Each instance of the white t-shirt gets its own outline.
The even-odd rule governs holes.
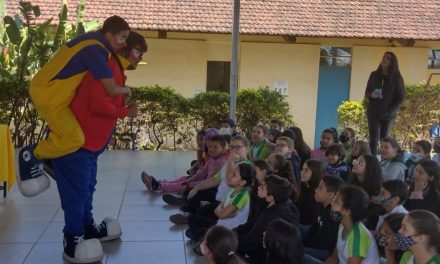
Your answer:
[[[235,228],[247,222],[248,216],[249,216],[250,198],[247,188],[243,188],[240,192],[236,192],[232,187],[223,198],[221,202],[222,206],[226,207],[231,204],[236,208],[235,214],[231,217],[217,220],[217,224],[231,229]]]
[[[342,236],[343,226],[344,225],[340,224],[338,233],[337,246],[338,256],[340,264],[346,264],[350,257],[362,257],[362,263],[369,264],[379,264],[379,254],[376,242],[369,230],[364,226],[362,222],[358,222],[352,226],[351,230],[347,233],[345,237]]]
[[[408,211],[402,206],[404,205],[399,205],[393,209],[393,210],[389,212],[391,213],[387,213],[381,216],[379,216],[377,224],[375,231],[378,232],[380,227],[381,227],[383,223],[385,218],[390,215],[392,214],[399,213],[408,214]]]
[[[220,181],[220,183],[218,187],[217,192],[215,199],[218,201],[222,201],[223,198],[228,191],[229,191],[230,187],[227,183],[226,179],[226,175],[227,163],[225,163],[225,164],[222,168],[214,177],[216,177],[216,179]],[[235,166],[237,166],[242,163],[250,164],[252,162],[248,160],[244,160],[236,163],[235,162]]]

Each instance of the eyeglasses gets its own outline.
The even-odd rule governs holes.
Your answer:
[[[354,159],[352,163],[354,165],[362,165],[365,164],[361,161],[357,159]]]
[[[229,146],[231,150],[239,150],[244,147],[246,146],[240,145],[231,145]]]
[[[282,148],[283,147],[289,147],[285,144],[281,143],[278,143],[274,146]]]

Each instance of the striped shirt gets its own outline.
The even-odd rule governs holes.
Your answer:
[[[343,264],[347,263],[350,257],[358,257],[362,258],[362,263],[369,264],[379,264],[379,255],[377,246],[375,241],[372,235],[363,223],[359,222],[355,223],[345,236],[343,236],[343,226],[344,225],[340,224],[338,233],[337,248],[339,260],[339,264]]]
[[[415,264],[414,257],[414,256],[411,251],[406,251],[402,256],[400,261],[399,264]],[[440,264],[440,254],[437,254],[430,260],[425,264]]]
[[[230,217],[221,219],[218,220],[217,225],[219,225],[232,229],[242,224],[246,223],[249,215],[250,197],[248,192],[246,188],[243,188],[240,192],[235,192],[235,189],[231,188],[223,198],[220,204],[224,207],[227,207],[229,205],[233,205],[236,210],[234,214]]]

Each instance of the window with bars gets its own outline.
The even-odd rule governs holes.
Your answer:
[[[207,80],[206,85],[207,83],[206,91],[214,91],[225,92],[229,93],[230,85],[230,68],[231,66],[229,61],[207,61]]]
[[[440,50],[434,50],[430,49],[428,53],[428,69],[440,69]]]
[[[345,66],[351,66],[351,60],[352,52],[350,48],[336,47],[321,47],[320,54],[320,65],[331,66],[338,66],[342,67]]]

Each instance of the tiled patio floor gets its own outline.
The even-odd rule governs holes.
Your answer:
[[[122,227],[123,233],[121,239],[103,243],[104,255],[102,263],[112,264],[161,263],[179,264],[188,263],[206,263],[205,259],[194,255],[184,236],[184,227],[172,225],[168,219],[169,215],[179,212],[177,208],[164,205],[160,195],[147,192],[140,179],[140,171],[145,170],[159,178],[167,178],[171,179],[184,173],[188,168],[190,161],[196,157],[194,152],[111,151],[103,153],[99,161],[98,184],[94,199],[94,213],[96,221],[100,221],[108,215],[118,219]],[[65,263],[62,259],[62,238],[63,214],[55,182],[51,181],[50,189],[35,197],[29,198],[22,196],[14,186],[6,199],[0,198],[0,263],[9,264],[29,263],[36,264],[50,264]]]

